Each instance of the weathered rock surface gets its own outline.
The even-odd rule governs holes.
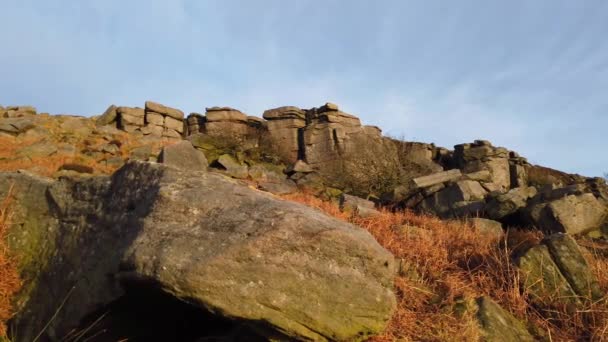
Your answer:
[[[26,118],[10,118],[6,119],[0,119],[0,133],[4,133],[14,135],[16,135],[24,133],[30,129],[34,127],[34,123],[30,120]]]
[[[110,105],[103,114],[99,116],[96,120],[97,125],[103,126],[112,124],[116,122],[118,115],[117,111],[117,107],[114,105]]]
[[[488,297],[481,297],[477,299],[478,311],[477,315],[483,335],[484,341],[491,342],[514,341],[527,341],[531,342],[535,340],[528,331],[523,323],[501,307]]]
[[[581,297],[593,300],[599,300],[605,295],[600,288],[598,280],[592,273],[586,260],[582,254],[580,248],[574,239],[570,236],[566,234],[554,234],[546,238],[544,242],[547,246],[552,258],[576,293]]]
[[[164,147],[158,159],[158,162],[171,166],[186,170],[201,171],[207,169],[208,163],[204,153],[194,148],[189,141],[181,141],[181,142],[168,146]]]
[[[497,221],[482,218],[474,217],[466,220],[482,234],[486,234],[494,237],[498,240],[504,236],[504,231],[501,223]]]
[[[349,212],[355,214],[361,217],[368,217],[375,216],[381,213],[375,209],[375,203],[371,201],[365,199],[350,195],[346,194],[341,194],[340,199],[340,209],[345,212]]]
[[[531,248],[523,255],[518,259],[517,263],[521,273],[521,281],[524,291],[529,294],[534,302],[540,305],[551,305],[555,303],[577,303],[576,294],[553,260],[546,245],[538,245]]]
[[[506,193],[493,197],[488,201],[487,208],[487,212],[490,218],[497,220],[502,219],[516,212],[520,209],[526,207],[528,200],[537,194],[536,188],[532,187],[522,187],[513,189]]]
[[[223,154],[225,155],[220,156],[217,162],[225,169],[227,174],[234,178],[242,179],[246,179],[249,175],[248,166],[244,165],[228,154]]]
[[[394,258],[362,229],[326,216],[317,210],[282,200],[238,184],[218,174],[180,170],[159,164],[134,162],[126,165],[110,178],[98,177],[78,181],[66,179],[56,182],[34,178],[25,174],[0,174],[0,195],[5,194],[10,184],[17,180],[20,219],[12,244],[16,249],[33,252],[22,262],[25,279],[30,286],[20,301],[21,311],[14,321],[23,341],[29,341],[49,321],[45,335],[52,339],[60,338],[86,315],[125,294],[122,286],[152,286],[182,300],[228,318],[241,320],[266,336],[282,339],[337,340],[361,340],[382,330],[390,317],[396,302],[391,288],[394,271]],[[63,310],[57,310],[65,299]]]
[[[435,185],[460,179],[462,175],[461,171],[457,169],[447,171],[439,172],[431,175],[420,177],[413,179],[412,181],[415,187],[420,188],[430,187]]]
[[[577,196],[570,195],[558,200],[549,203],[547,207],[549,214],[550,222],[542,221],[538,223],[540,227],[553,232],[563,232],[571,234],[578,234],[587,232],[594,229],[599,229],[602,224],[605,220],[608,213],[607,208],[598,201],[593,194],[590,193]]]

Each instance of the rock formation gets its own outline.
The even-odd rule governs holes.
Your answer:
[[[0,195],[4,196],[12,183],[16,187],[19,205],[17,222],[21,222],[11,239],[13,245],[26,253],[22,261],[27,288],[19,299],[21,310],[15,321],[21,340],[29,340],[49,321],[48,337],[54,339],[62,337],[87,315],[125,295],[125,288],[158,288],[176,298],[231,320],[237,320],[262,336],[318,340],[360,340],[383,329],[396,305],[392,289],[394,259],[363,229],[330,218],[311,208],[278,199],[217,174],[166,167],[159,164],[131,162],[111,177],[97,177],[80,180],[65,179],[58,181],[40,178],[24,173],[5,173],[0,176]],[[51,318],[64,299],[66,308]]]
[[[340,204],[343,217],[371,220],[384,217],[386,210],[407,209],[449,219],[465,219],[481,234],[489,235],[494,243],[507,243],[503,229],[514,227],[540,230],[546,235],[542,243],[519,249],[513,261],[521,274],[521,288],[536,306],[549,312],[556,303],[579,308],[604,298],[606,293],[594,276],[576,239],[586,236],[608,238],[608,186],[603,179],[573,175],[531,164],[515,152],[483,140],[457,145],[451,150],[426,143],[401,141],[383,136],[380,128],[362,125],[360,120],[331,103],[310,110],[289,106],[266,110],[260,119],[229,107],[211,107],[185,118],[182,111],[148,100],[142,108],[113,105],[95,119],[64,115],[49,116],[30,106],[0,107],[0,137],[14,148],[0,159],[11,172],[0,173],[0,199],[15,185],[16,216],[9,243],[23,254],[19,267],[26,284],[17,301],[18,313],[13,322],[20,333],[19,341],[32,340],[38,331],[44,330],[44,338],[55,341],[103,310],[147,297],[148,290],[197,316],[217,318],[228,325],[221,334],[281,340],[287,339],[325,341],[362,340],[384,329],[396,305],[392,285],[395,267],[393,257],[362,229],[324,215],[320,211],[275,198],[301,190]],[[511,339],[533,340],[523,324],[488,297],[480,297],[474,307],[483,334],[489,341],[504,335]],[[411,233],[433,239],[431,230],[409,227]]]

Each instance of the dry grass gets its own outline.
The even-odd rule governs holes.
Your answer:
[[[6,236],[10,220],[9,206],[10,204],[10,195],[0,202],[0,339],[6,336],[6,323],[11,317],[13,313],[11,303],[13,297],[21,287],[21,281],[19,277],[14,258],[9,255],[8,248],[6,244]]]
[[[375,342],[394,341],[479,341],[480,333],[475,316],[475,310],[466,310],[473,307],[472,300],[482,295],[489,296],[517,317],[528,320],[530,329],[537,335],[551,341],[592,340],[596,341],[607,340],[608,321],[606,301],[592,302],[574,312],[568,308],[552,307],[551,318],[547,318],[547,310],[532,305],[524,289],[520,288],[520,274],[512,263],[512,255],[520,249],[539,243],[542,237],[539,232],[510,231],[504,240],[498,241],[491,236],[482,234],[474,228],[461,221],[443,221],[433,217],[407,212],[384,212],[374,218],[361,218],[342,213],[334,203],[323,201],[307,194],[293,194],[285,198],[315,207],[335,217],[358,225],[369,231],[381,244],[401,261],[401,270],[395,281],[395,290],[398,300],[398,307],[386,331],[382,335],[370,339]],[[590,252],[587,256],[594,272],[599,278],[603,288],[608,290],[608,261]]]
[[[107,156],[92,157],[82,153],[84,149],[96,150],[100,150],[103,145],[108,144],[108,141],[98,136],[89,136],[78,139],[73,139],[67,144],[72,146],[76,149],[76,153],[67,153],[59,151],[49,156],[37,157],[19,157],[18,153],[20,149],[48,141],[49,137],[45,138],[37,138],[19,139],[11,137],[0,136],[0,171],[14,171],[22,169],[29,170],[37,174],[48,177],[53,176],[64,164],[74,164],[92,168],[94,174],[110,174],[117,170],[117,166],[107,165],[103,162]],[[119,149],[115,156],[127,160],[132,149],[142,146],[143,144],[135,137],[126,133],[121,133],[116,136],[114,140],[119,143]],[[152,146],[153,150],[175,142],[172,140],[162,140],[160,139],[156,142],[149,142],[145,144]],[[62,135],[52,136],[61,142]],[[49,140],[54,143],[58,143],[58,141]]]

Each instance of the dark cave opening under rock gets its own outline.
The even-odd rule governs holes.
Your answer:
[[[136,288],[128,289],[126,294],[118,299],[84,318],[79,327],[68,333],[62,340],[66,342],[86,341],[91,342],[114,342],[121,341],[125,342],[162,341],[189,342],[216,341],[226,342],[231,341],[263,341],[267,340],[254,333],[250,328],[241,322],[227,319],[213,314],[205,310],[180,300],[159,290]]]

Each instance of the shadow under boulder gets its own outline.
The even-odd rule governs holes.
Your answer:
[[[125,295],[97,311],[90,314],[81,322],[80,326],[72,330],[62,341],[69,342],[81,341],[98,342],[128,341],[135,342],[163,341],[190,342],[215,341],[219,342],[258,341],[266,341],[266,339],[258,335],[241,322],[220,317],[193,305],[181,301],[172,296],[157,289],[137,286],[129,288]]]

